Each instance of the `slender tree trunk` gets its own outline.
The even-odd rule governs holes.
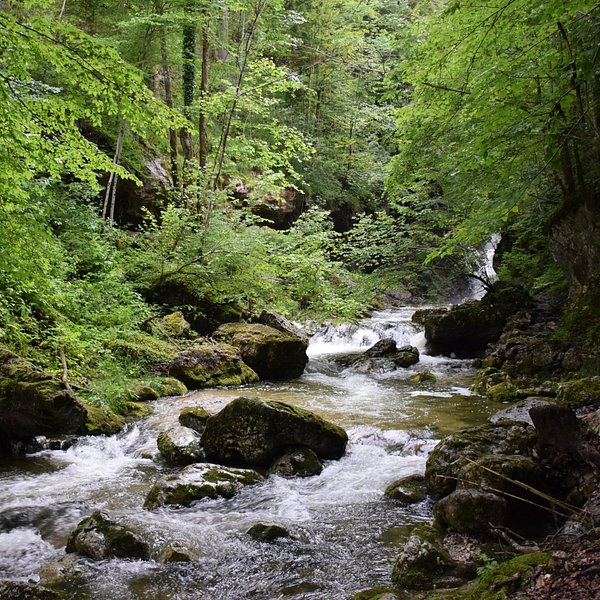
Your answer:
[[[199,164],[201,169],[205,172],[208,161],[208,134],[207,130],[208,122],[207,106],[208,98],[208,79],[209,57],[210,46],[208,33],[209,33],[208,23],[205,23],[202,32],[202,65],[200,91],[200,98],[201,102],[199,120]]]
[[[184,114],[188,120],[192,120],[191,108],[194,100],[195,74],[196,36],[196,25],[191,23],[186,23],[183,28],[182,53],[183,71],[182,75],[183,85]],[[191,133],[187,127],[180,128],[180,138],[184,159],[184,172],[185,166],[193,157],[194,151]],[[188,1],[186,8],[191,13],[191,5]]]
[[[118,182],[118,176],[113,170],[110,174],[105,193],[102,216],[103,219],[108,219],[111,224],[114,223],[114,216],[116,200],[116,193]],[[120,165],[126,127],[125,125],[125,121],[122,120],[118,135],[115,152],[113,159],[113,164]]]
[[[259,0],[254,7],[254,14],[251,22],[248,27],[244,18],[243,24],[243,35],[240,44],[240,49],[237,60],[239,70],[235,88],[234,96],[228,111],[225,117],[214,170],[212,186],[213,191],[217,188],[224,160],[233,117],[236,111],[240,96],[251,47],[260,17],[267,3],[267,0]]]
[[[160,48],[162,67],[162,76],[164,88],[165,102],[170,109],[174,109],[174,104],[167,43],[167,31],[166,26],[162,25],[159,30]],[[177,131],[173,129],[169,129],[170,161],[171,171],[171,175],[174,187],[177,188],[179,184],[178,149]],[[155,0],[154,6],[156,11],[159,15],[163,15],[164,11],[164,5],[162,0]]]

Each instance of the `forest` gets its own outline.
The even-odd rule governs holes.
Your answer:
[[[0,0],[0,454],[20,454],[37,434],[115,434],[153,412],[146,401],[204,388],[255,385],[257,381],[296,380],[312,357],[308,339],[330,345],[379,314],[409,306],[416,310],[404,328],[424,327],[423,348],[410,337],[394,356],[372,353],[367,362],[341,357],[335,367],[378,374],[419,364],[411,380],[434,388],[449,377],[454,389],[474,389],[491,414],[505,403],[550,397],[583,413],[530,414],[539,436],[535,452],[554,466],[544,498],[526,499],[577,513],[596,493],[592,484],[600,466],[600,446],[577,419],[600,403],[600,4],[586,0],[212,0]],[[237,330],[258,324],[298,335],[304,347],[282,351],[293,364],[263,365],[248,349],[259,333]],[[78,423],[57,432],[31,388],[16,393],[21,377],[28,386],[53,381],[82,408],[60,408],[62,422]],[[230,593],[216,587],[201,598],[343,598],[330,591]],[[498,574],[499,553],[480,550],[477,582]],[[423,434],[417,417],[410,427],[426,440],[455,433],[447,420]],[[452,508],[433,508],[435,517],[460,532],[482,534],[451,520]],[[433,465],[424,473],[429,495],[458,495],[432,481]],[[502,476],[493,460],[485,468],[497,477],[518,478],[525,467],[512,465]],[[420,587],[395,565],[393,578],[399,589]],[[203,347],[202,373],[189,374],[191,353]],[[482,270],[482,255],[493,239],[493,264]],[[434,361],[441,355],[459,361],[456,372]],[[583,562],[600,558],[587,547],[576,551]],[[429,456],[434,463],[449,447],[444,440]],[[557,472],[577,472],[577,482],[567,485]],[[221,457],[214,461],[233,467],[253,465]],[[462,427],[480,425],[458,409]],[[98,590],[70,597],[113,598]],[[558,448],[562,462],[544,455],[549,447]],[[209,433],[198,433],[210,459]],[[0,577],[4,520],[0,509]],[[439,587],[458,572],[454,562]],[[538,472],[522,486],[537,487]],[[520,556],[509,576],[526,564]],[[336,410],[320,407],[335,422]]]

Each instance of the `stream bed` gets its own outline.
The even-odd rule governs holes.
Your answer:
[[[411,344],[423,349],[424,335],[410,320],[414,307],[380,311],[359,325],[329,326],[311,338],[308,366],[302,378],[289,382],[259,384],[232,389],[208,389],[175,398],[162,398],[156,402],[154,414],[115,436],[82,438],[67,451],[46,451],[0,462],[0,578],[38,581],[40,567],[64,558],[67,537],[80,520],[99,508],[143,534],[156,557],[167,542],[181,542],[199,556],[194,562],[162,564],[152,561],[114,559],[97,562],[80,559],[81,575],[69,584],[69,598],[101,600],[297,599],[346,600],[362,589],[388,583],[403,530],[411,523],[431,519],[430,500],[409,506],[386,498],[383,491],[390,483],[405,476],[423,472],[427,455],[441,437],[462,427],[479,424],[501,407],[468,391],[474,372],[471,362],[422,354],[417,366],[386,373],[360,373],[338,366],[335,354],[364,351],[380,338],[393,337],[399,345]],[[321,475],[307,479],[270,477],[264,485],[248,488],[232,499],[201,501],[189,508],[165,508],[150,512],[142,508],[147,491],[158,477],[171,470],[159,461],[155,438],[167,423],[176,422],[182,408],[199,405],[214,413],[238,395],[278,400],[309,409],[347,429],[350,441],[346,455],[340,460],[327,462]],[[275,523],[288,529],[292,537],[270,544],[255,541],[245,533],[255,523]],[[427,370],[436,376],[436,382],[413,383],[410,377]]]

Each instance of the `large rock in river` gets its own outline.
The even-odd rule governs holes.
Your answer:
[[[202,435],[202,443],[208,459],[219,463],[255,467],[268,467],[290,448],[304,447],[312,449],[320,459],[338,459],[344,454],[348,438],[346,432],[340,427],[325,420],[311,412],[280,402],[246,398],[241,397],[231,402],[217,414],[209,419]]]
[[[175,425],[160,433],[157,439],[157,445],[160,453],[163,458],[169,465],[184,466],[195,463],[204,462],[205,458],[200,442],[200,435],[195,431],[187,427],[179,425]]]
[[[81,521],[71,534],[67,543],[66,549],[67,553],[76,553],[97,560],[101,560],[112,557],[121,558],[132,558],[147,559],[149,555],[149,547],[143,539],[127,527],[115,522],[105,512],[97,511],[90,516]]]
[[[475,357],[484,351],[489,343],[498,341],[509,318],[526,305],[528,298],[527,292],[521,287],[497,283],[488,292],[482,300],[466,302],[448,309],[438,309],[417,311],[413,317],[413,321],[423,324],[425,328],[425,335],[429,351],[433,354],[454,355],[463,358]]]
[[[205,343],[195,345],[179,354],[169,365],[169,374],[183,382],[189,389],[196,389],[219,386],[236,386],[258,381],[258,376],[242,359],[237,349],[227,343]]]
[[[297,378],[302,374],[308,359],[306,352],[307,346],[307,341],[291,333],[281,331],[269,326],[257,323],[250,324],[244,323],[227,323],[222,325],[213,333],[213,337],[219,341],[226,342],[236,347],[239,351],[243,361],[253,369],[261,379],[272,379],[276,380]]]
[[[87,415],[87,409],[60,380],[46,373],[31,363],[0,347],[0,432],[12,437],[31,437],[39,435],[51,435],[78,432],[84,425]]]
[[[164,505],[189,506],[194,502],[205,498],[214,499],[221,497],[226,498],[231,498],[244,487],[260,483],[265,479],[254,470],[223,467],[208,463],[199,463],[186,467],[176,474],[159,479],[151,489],[147,496],[144,507],[148,509],[153,509]]]
[[[461,430],[443,439],[430,454],[426,463],[425,482],[429,492],[436,495],[443,496],[450,494],[456,487],[458,482],[463,476],[463,470],[472,463],[468,461],[476,461],[485,456],[502,455],[512,455],[531,456],[536,442],[536,434],[534,428],[525,423],[514,421],[502,421],[495,424],[488,424],[477,427]]]

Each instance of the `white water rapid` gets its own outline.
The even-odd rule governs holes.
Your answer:
[[[191,563],[160,564],[155,560],[78,560],[81,572],[67,584],[70,598],[100,600],[271,600],[275,598],[345,600],[362,589],[388,583],[404,525],[430,518],[430,501],[408,506],[384,497],[385,486],[404,476],[423,472],[427,455],[439,437],[461,427],[481,423],[493,409],[482,399],[472,397],[468,389],[472,372],[470,362],[423,355],[416,366],[387,373],[366,374],[343,368],[334,360],[339,353],[361,352],[383,337],[393,337],[399,345],[412,344],[423,348],[422,332],[409,321],[414,308],[380,311],[357,326],[330,326],[313,337],[309,348],[310,362],[302,378],[286,383],[263,383],[242,388],[204,390],[179,398],[163,398],[155,403],[155,413],[114,437],[83,438],[67,451],[45,451],[19,459],[0,461],[0,578],[38,581],[41,567],[64,557],[67,536],[81,519],[97,509],[104,509],[114,518],[133,527],[148,540],[156,557],[166,543],[177,540],[195,551],[199,558]],[[186,407],[200,405],[213,412],[240,394],[289,402],[312,410],[346,428],[351,438],[347,453],[340,461],[330,461],[320,476],[304,479],[269,478],[264,485],[248,488],[231,500],[204,500],[189,508],[166,508],[152,512],[142,509],[144,498],[155,479],[169,470],[157,458],[156,435]],[[276,523],[289,529],[291,537],[272,544],[256,542],[244,533],[255,523]],[[427,369],[438,379],[429,383],[414,383],[410,377]]]

